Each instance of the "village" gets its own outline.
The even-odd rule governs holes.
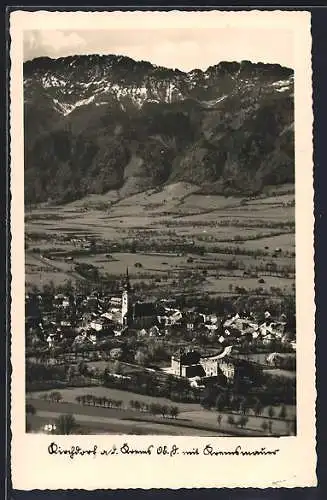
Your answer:
[[[53,296],[26,294],[26,316],[27,338],[31,344],[44,343],[50,351],[68,339],[72,340],[72,346],[91,344],[95,345],[107,337],[128,337],[132,331],[140,340],[149,337],[165,338],[175,330],[185,331],[189,337],[200,332],[208,338],[215,339],[217,346],[223,347],[230,346],[255,345],[268,347],[278,343],[291,352],[296,350],[295,332],[287,331],[287,317],[283,312],[279,318],[272,317],[269,311],[265,311],[262,323],[254,313],[237,313],[221,320],[214,312],[210,314],[192,309],[182,311],[174,304],[174,300],[161,300],[157,302],[132,302],[130,298],[131,289],[127,272],[123,283],[121,296],[102,297],[95,290],[90,296],[57,294]]]
[[[295,368],[296,337],[294,326],[286,314],[281,313],[279,317],[273,316],[268,310],[261,313],[246,311],[223,315],[196,307],[188,308],[179,306],[177,299],[141,302],[131,287],[127,268],[120,285],[120,293],[106,295],[96,290],[87,295],[79,293],[27,293],[26,298],[26,384],[27,400],[35,405],[35,395],[39,390],[37,397],[59,403],[46,390],[54,389],[67,390],[72,387],[106,388],[153,397],[163,397],[175,403],[192,404],[196,403],[206,410],[246,406],[248,410],[276,412],[270,409],[276,404],[283,415],[286,407],[295,408]],[[93,400],[90,394],[81,393],[75,399],[87,405]],[[173,406],[172,411],[179,413],[178,407]],[[136,407],[143,407],[136,399]],[[150,408],[150,401],[145,407]]]

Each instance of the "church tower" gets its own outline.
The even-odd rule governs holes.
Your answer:
[[[129,304],[129,300],[128,294],[130,290],[130,285],[128,271],[128,267],[126,271],[126,276],[123,285],[122,299],[121,318],[121,322],[123,325],[127,325],[128,320]]]

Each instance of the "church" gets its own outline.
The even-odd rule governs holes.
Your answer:
[[[157,309],[155,304],[151,302],[142,302],[133,300],[132,293],[132,288],[130,282],[128,268],[126,270],[126,274],[122,282],[122,292],[120,302],[120,313],[117,319],[120,324],[124,326],[144,327],[152,326],[157,324]]]

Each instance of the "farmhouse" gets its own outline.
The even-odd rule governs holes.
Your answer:
[[[97,332],[102,332],[109,329],[111,327],[112,323],[111,321],[104,317],[100,317],[92,320],[90,324],[91,329],[96,331]]]
[[[165,326],[172,326],[180,323],[182,319],[182,313],[177,309],[172,309],[165,307],[161,309],[157,317],[159,324]]]

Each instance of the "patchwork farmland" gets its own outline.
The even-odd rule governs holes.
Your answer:
[[[207,293],[214,296],[233,292],[235,285],[249,292],[270,295],[277,293],[291,293],[294,288],[295,276],[295,266],[294,193],[288,185],[278,192],[267,190],[266,194],[254,199],[236,198],[202,194],[193,186],[183,183],[166,186],[162,191],[152,190],[122,199],[117,195],[92,195],[80,201],[60,206],[44,206],[26,211],[26,288],[54,281],[56,285],[69,280],[73,282],[82,278],[77,271],[79,263],[95,266],[101,275],[122,276],[128,266],[132,282],[145,285],[148,294],[154,289],[167,288],[172,292]]]

